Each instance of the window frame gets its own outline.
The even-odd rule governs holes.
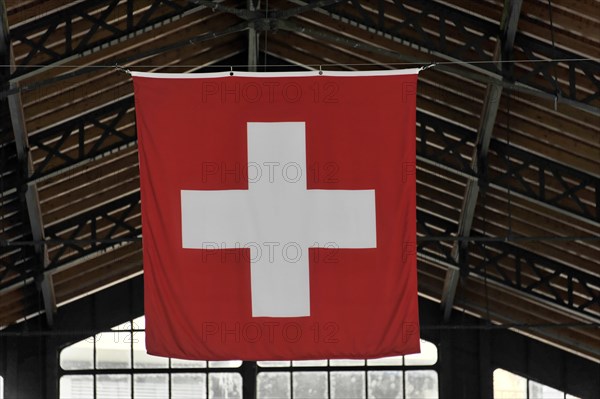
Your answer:
[[[258,398],[258,383],[259,375],[263,373],[283,372],[289,374],[290,399],[294,397],[294,388],[293,379],[295,373],[314,372],[327,373],[327,397],[332,398],[331,381],[332,372],[364,372],[364,397],[369,399],[369,372],[378,371],[396,371],[402,373],[402,397],[406,397],[407,383],[407,372],[414,371],[433,371],[436,376],[437,394],[439,398],[440,391],[439,377],[440,373],[439,350],[433,342],[422,340],[434,346],[436,350],[435,363],[423,365],[406,364],[406,357],[402,355],[402,362],[398,365],[369,365],[365,359],[361,365],[331,365],[333,359],[323,359],[327,364],[317,366],[295,365],[291,360],[289,365],[280,367],[259,365],[262,362],[242,362],[238,367],[229,367],[211,366],[211,362],[205,362],[204,366],[192,367],[173,367],[173,359],[169,358],[165,367],[136,367],[134,354],[135,334],[145,332],[145,328],[137,328],[136,321],[140,318],[135,318],[112,328],[111,330],[103,331],[64,346],[60,349],[57,357],[59,394],[60,398],[60,380],[66,376],[91,376],[93,383],[92,389],[94,398],[98,397],[97,377],[103,375],[128,375],[129,379],[131,398],[135,396],[135,376],[144,374],[163,375],[167,376],[167,384],[170,398],[172,394],[172,376],[179,374],[204,374],[205,392],[208,398],[210,394],[210,385],[211,375],[223,373],[236,373],[241,377],[242,383],[240,390],[242,396],[247,385],[254,388]],[[98,349],[97,345],[99,338],[102,334],[116,334],[119,338],[114,340],[116,344],[125,344],[129,346],[129,363],[128,367],[104,368],[99,368],[97,356]],[[92,346],[92,367],[76,369],[63,368],[62,361],[62,356],[65,350],[82,341],[88,341]],[[120,342],[121,337],[129,337],[129,342]],[[129,328],[122,328],[125,324]]]

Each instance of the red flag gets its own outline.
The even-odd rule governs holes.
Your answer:
[[[239,359],[248,360],[287,359],[370,358],[419,352],[419,330],[416,275],[416,218],[415,133],[417,69],[401,71],[342,73],[337,72],[174,74],[133,73],[138,135],[142,207],[147,350],[150,354],[191,359]]]

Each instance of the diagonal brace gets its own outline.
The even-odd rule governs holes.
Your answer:
[[[481,184],[487,182],[487,158],[490,142],[495,124],[504,85],[498,82],[490,82],[487,86],[478,132],[476,146],[472,158],[472,168],[479,179],[470,178],[467,182],[457,232],[457,237],[466,237],[470,235]],[[494,55],[496,61],[509,60],[512,56],[512,51],[522,4],[522,0],[505,0],[504,11],[501,23],[500,39],[497,43]],[[463,269],[463,273],[468,273],[465,263],[469,242],[465,240],[456,241],[452,249],[452,255],[455,261]],[[455,292],[458,279],[456,269],[448,269],[445,280],[443,297],[450,297],[450,293]],[[444,319],[448,321],[453,303],[450,299],[442,303]]]

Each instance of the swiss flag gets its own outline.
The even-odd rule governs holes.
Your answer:
[[[415,133],[417,69],[401,71],[349,72],[170,74],[133,73],[137,121],[141,183],[147,351],[152,354],[179,358],[215,360],[235,359],[252,360],[348,358],[371,358],[419,352],[419,330],[416,275],[416,206]]]

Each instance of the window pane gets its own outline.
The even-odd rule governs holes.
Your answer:
[[[113,327],[111,330],[120,331],[127,331],[131,330],[131,322],[126,322],[119,325]]]
[[[437,352],[437,347],[432,343],[424,340],[420,340],[421,353],[417,354],[405,355],[405,365],[411,366],[420,365],[434,365],[437,361],[438,357]]]
[[[292,366],[303,367],[310,367],[327,366],[327,360],[302,360],[300,361],[292,361]]]
[[[201,361],[191,360],[181,359],[171,358],[171,367],[174,368],[206,368],[206,361]]]
[[[183,374],[171,374],[171,387],[172,399],[204,399],[207,397],[206,388],[206,375],[201,373],[187,373]]]
[[[128,375],[104,374],[106,375],[96,375],[96,383],[97,399],[131,399],[131,377]]]
[[[394,356],[390,357],[386,357],[375,359],[371,359],[367,360],[367,365],[372,366],[402,366],[403,362],[403,356]]]
[[[565,397],[563,392],[550,387],[530,380],[529,383],[529,399],[562,399]]]
[[[402,371],[368,371],[368,396],[373,399],[384,398],[388,399],[397,398],[401,399],[403,396],[402,383],[403,385]]]
[[[94,337],[90,337],[90,338],[80,341],[63,349],[60,353],[60,366],[65,370],[70,370],[93,369],[93,343]]]
[[[406,399],[424,399],[437,398],[439,394],[438,391],[438,382],[437,373],[432,370],[414,370],[405,372],[406,380],[405,379],[406,387]]]
[[[93,380],[93,375],[68,375],[60,378],[59,389],[59,399],[93,399],[94,395]],[[0,398],[1,399],[3,390],[0,389]],[[2,389],[1,383],[0,386]]]
[[[134,377],[134,399],[161,399],[168,398],[168,375],[164,374],[136,374]]]
[[[209,376],[209,398],[242,398],[242,376],[238,373],[216,373]]]
[[[133,337],[133,348],[134,368],[168,368],[168,358],[164,357],[160,357],[147,354],[145,344],[145,332],[137,332]]]
[[[293,390],[295,398],[321,398],[326,399],[328,398],[327,379],[327,372],[293,372]]]
[[[502,369],[496,369],[493,373],[493,381],[494,399],[511,399],[519,397],[527,397],[527,381],[526,379],[515,374]]]
[[[289,367],[290,365],[290,361],[258,361],[257,364],[260,367]]]
[[[333,366],[362,366],[365,364],[365,360],[359,359],[361,360],[351,359],[332,359],[334,360],[330,360],[330,365]]]
[[[346,372],[331,372],[331,397],[334,398],[346,399],[357,398],[365,398],[365,372],[360,372],[348,371]]]
[[[290,372],[262,372],[257,374],[257,397],[260,399],[268,399],[266,398],[281,399],[288,398],[291,396],[290,387]]]
[[[236,368],[241,366],[243,361],[239,360],[230,360],[228,361],[209,361],[209,367],[216,368]]]
[[[132,329],[136,330],[140,329],[144,330],[145,328],[145,316],[140,316],[132,321]]]
[[[100,369],[115,368],[129,368],[131,365],[131,355],[130,351],[132,337],[130,332],[119,332],[115,331],[111,332],[100,333],[96,335],[96,367]]]
[[[0,376],[0,399],[4,399],[4,393],[3,378],[4,377]]]

